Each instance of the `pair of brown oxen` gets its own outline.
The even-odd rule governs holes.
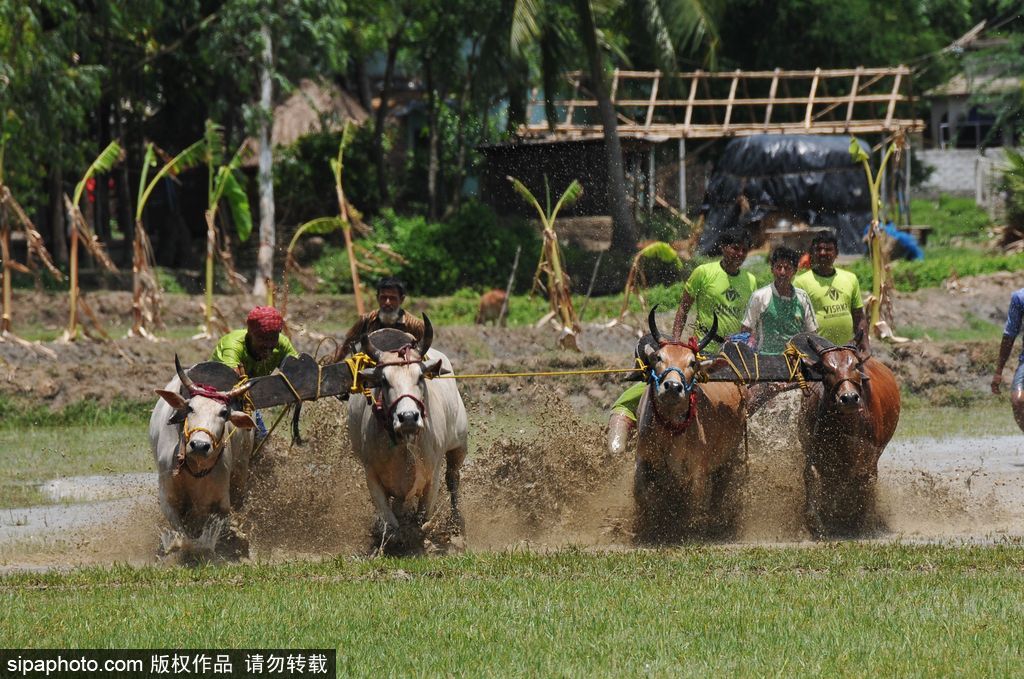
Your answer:
[[[726,533],[735,519],[735,502],[729,502],[728,489],[741,465],[748,387],[734,382],[699,382],[699,375],[714,367],[716,359],[698,360],[698,355],[716,333],[717,319],[706,337],[685,343],[665,339],[658,330],[653,308],[648,319],[653,342],[641,343],[637,352],[648,366],[648,385],[638,411],[638,438],[634,491],[638,539],[646,541],[674,540],[688,535],[705,536]],[[873,514],[878,459],[896,429],[900,407],[900,394],[892,371],[875,359],[859,354],[853,346],[836,346],[814,335],[806,337],[808,350],[803,369],[821,380],[810,382],[802,402],[798,437],[806,456],[804,476],[806,491],[805,519],[808,529],[815,538],[861,534]]]

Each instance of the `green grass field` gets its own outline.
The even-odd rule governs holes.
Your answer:
[[[270,566],[225,566],[194,569],[124,568],[0,577],[0,599],[6,613],[0,623],[0,641],[6,647],[160,647],[164,648],[337,647],[340,676],[526,675],[531,676],[706,675],[1011,676],[1024,672],[1024,549],[1018,546],[965,547],[841,544],[807,548],[701,547],[613,554],[567,550],[548,555],[525,552],[474,554],[426,559],[352,559]]]

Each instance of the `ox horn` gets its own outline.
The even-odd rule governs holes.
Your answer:
[[[656,323],[656,311],[659,305],[655,304],[650,311],[648,319],[649,330],[655,341],[655,342],[660,344],[662,337]]]
[[[195,383],[188,376],[181,366],[179,358],[177,354],[175,354],[174,360],[176,372],[183,386],[190,391],[194,389]]]
[[[423,315],[424,327],[423,337],[417,346],[417,349],[421,357],[425,357],[432,343],[433,337],[433,332],[432,325],[428,316],[424,313]]]
[[[247,379],[246,381],[227,392],[223,392],[226,397],[230,400],[232,400],[240,397],[253,387],[253,380]]]
[[[712,325],[708,332],[699,342],[697,348],[698,353],[704,349],[717,335],[718,325],[718,318],[716,312],[713,316],[713,320]]]

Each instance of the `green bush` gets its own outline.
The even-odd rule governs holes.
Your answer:
[[[962,198],[943,195],[937,201],[925,200],[913,200],[911,206],[911,213],[915,224],[922,224],[931,226],[933,230],[929,240],[929,247],[948,246],[954,238],[969,241],[982,241],[988,238],[992,224],[986,212],[977,206],[972,198]]]
[[[953,271],[960,277],[992,273],[1003,271],[1018,271],[1024,269],[1024,254],[1002,255],[993,255],[978,251],[948,248],[938,248],[934,250],[929,249],[925,260],[917,261],[896,261],[891,263],[890,267],[895,288],[902,292],[912,292],[922,288],[937,287],[950,277]],[[871,264],[866,257],[844,267],[856,273],[860,280],[862,291],[870,291],[872,285]]]
[[[524,221],[499,221],[490,207],[476,201],[469,201],[446,221],[431,223],[421,216],[405,217],[386,209],[375,223],[374,238],[387,243],[408,262],[396,268],[395,274],[406,281],[411,291],[418,295],[437,295],[450,294],[461,288],[470,287],[481,289],[506,286],[517,245],[522,246],[515,288],[519,290],[527,288],[540,252],[540,237]]]

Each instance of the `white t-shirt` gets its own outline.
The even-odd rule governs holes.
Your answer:
[[[750,328],[757,342],[757,348],[760,352],[768,343],[768,350],[772,353],[781,353],[780,345],[788,341],[795,332],[816,332],[818,328],[816,317],[808,295],[804,290],[794,287],[794,296],[786,297],[780,294],[773,283],[755,291],[751,296],[743,322],[743,326]],[[796,304],[794,308],[795,314],[792,319],[786,319],[788,327],[784,329],[772,321],[772,315],[766,313],[775,296],[777,309],[792,304],[795,296]],[[802,319],[798,318],[802,314]]]

